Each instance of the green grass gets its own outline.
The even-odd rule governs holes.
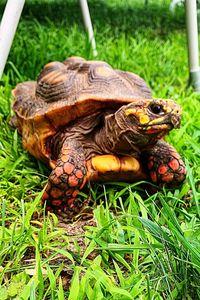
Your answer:
[[[199,102],[200,96],[188,88],[188,75],[184,11],[181,6],[174,15],[170,14],[168,7],[169,1],[160,1],[150,0],[147,8],[142,1],[115,0],[101,1],[89,0],[96,36],[98,54],[97,59],[104,60],[116,68],[133,71],[143,77],[151,87],[155,97],[171,98],[180,103],[183,109],[181,129],[172,132],[167,139],[181,154],[185,160],[188,172],[186,181],[179,189],[161,191],[149,197],[142,189],[141,184],[112,183],[102,184],[94,184],[84,191],[92,196],[92,207],[96,226],[92,226],[88,220],[83,230],[79,229],[80,222],[76,221],[67,233],[65,228],[59,228],[57,218],[53,213],[46,217],[40,205],[41,191],[47,179],[49,172],[47,168],[28,154],[22,149],[20,136],[8,125],[11,113],[11,90],[19,82],[35,78],[45,63],[54,60],[64,60],[66,56],[75,55],[92,58],[92,53],[83,27],[81,14],[77,1],[67,0],[42,1],[30,0],[26,3],[23,13],[0,86],[0,198],[1,202],[0,247],[0,299],[68,299],[72,300],[87,299],[111,299],[115,300],[140,299],[200,299],[200,207],[199,203],[200,191],[200,107]],[[3,12],[5,1],[0,6],[0,13]]]

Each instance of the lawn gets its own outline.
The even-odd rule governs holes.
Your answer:
[[[183,158],[187,167],[187,179],[181,186],[174,190],[163,189],[152,195],[145,192],[141,183],[128,184],[124,182],[118,183],[93,184],[85,189],[81,195],[83,199],[89,194],[91,198],[90,208],[70,224],[58,220],[57,216],[53,214],[45,215],[44,210],[40,205],[41,191],[47,181],[49,170],[43,164],[32,157],[22,148],[20,136],[9,125],[12,103],[11,91],[17,83],[26,80],[34,80],[46,62],[57,60],[64,60],[67,56],[76,55],[93,60],[92,52],[85,33],[78,1],[50,0],[27,0],[0,86],[0,203],[1,209],[0,238],[0,299],[68,299],[73,300],[90,299],[118,299],[122,300],[133,299],[200,299],[200,207],[199,203],[200,191],[200,95],[193,92],[192,88],[188,86],[188,75],[184,7],[179,7],[173,15],[169,10],[169,1],[149,0],[148,7],[144,6],[144,1],[119,0],[89,1],[96,37],[98,55],[96,59],[106,61],[114,67],[135,72],[145,79],[151,88],[155,97],[175,99],[183,107],[181,129],[172,131],[166,140],[174,145]],[[5,1],[0,4],[0,17],[3,12]]]

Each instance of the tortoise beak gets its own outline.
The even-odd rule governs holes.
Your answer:
[[[175,108],[174,106],[173,112],[172,110],[171,122],[174,128],[180,128],[181,120],[181,108],[177,103]]]
[[[181,120],[181,116],[179,115],[173,115],[171,119],[172,124],[174,128],[180,128]]]

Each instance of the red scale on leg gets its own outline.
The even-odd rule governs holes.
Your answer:
[[[63,195],[63,191],[61,189],[57,188],[55,188],[55,187],[50,190],[50,195],[54,198],[59,198]]]
[[[74,165],[68,162],[67,161],[64,165],[64,171],[68,174],[72,174],[73,170],[74,172],[75,166]]]
[[[79,171],[76,171],[75,176],[76,174],[76,177],[80,179],[84,177],[84,175],[82,171],[81,170],[77,170]]]
[[[177,171],[179,167],[179,163],[177,159],[175,159],[171,160],[168,164],[168,165],[171,169],[175,171],[176,169]]]
[[[53,172],[57,177],[61,176],[63,173],[63,168],[61,167],[56,167]]]
[[[163,182],[166,183],[172,182],[174,178],[174,174],[170,173],[166,173],[168,174],[161,175],[163,176],[161,177]]]
[[[168,170],[168,168],[164,165],[160,165],[158,168],[158,173],[161,174],[165,174]]]
[[[43,197],[42,196],[43,200],[47,200],[49,198],[49,194],[45,191],[44,190]]]
[[[72,194],[73,198],[74,198],[78,195],[79,191],[80,190],[74,190]]]
[[[79,181],[79,180],[75,175],[71,175],[70,177],[69,175],[68,182],[68,183],[70,187],[74,187],[78,185]]]
[[[155,171],[151,171],[153,172],[150,172],[150,175],[153,182],[156,183],[157,181],[157,175]]]

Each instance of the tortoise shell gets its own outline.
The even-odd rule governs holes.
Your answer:
[[[51,62],[47,64],[41,72],[36,82],[32,81],[25,82],[17,85],[13,91],[14,101],[13,109],[17,117],[15,124],[23,137],[23,146],[36,157],[43,159],[44,145],[47,138],[55,134],[61,127],[65,126],[70,122],[78,118],[92,114],[100,110],[106,110],[110,108],[118,108],[123,105],[134,101],[140,98],[152,98],[151,92],[144,80],[137,75],[131,73],[113,69],[109,64],[101,61],[88,61],[79,57],[70,57],[63,62]]]

